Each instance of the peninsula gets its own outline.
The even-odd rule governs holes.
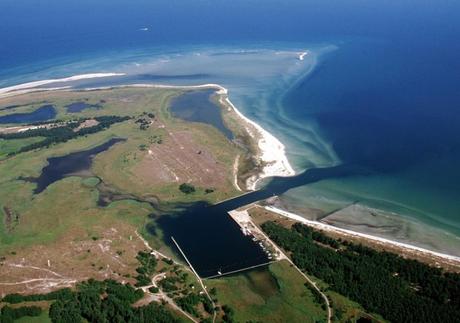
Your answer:
[[[441,271],[432,272],[442,280],[450,279],[444,272],[459,271],[459,259],[369,236],[365,236],[312,221],[274,207],[272,199],[290,189],[351,171],[338,167],[295,173],[286,156],[284,144],[244,115],[230,102],[228,90],[219,85],[175,86],[141,84],[74,90],[68,88],[39,90],[34,87],[59,82],[53,80],[5,89],[0,94],[0,181],[2,222],[0,228],[0,291],[5,307],[22,304],[17,311],[27,316],[29,310],[57,322],[72,301],[55,301],[62,292],[86,298],[87,288],[100,290],[109,295],[115,288],[125,288],[124,295],[129,298],[127,311],[149,311],[173,321],[177,318],[189,320],[227,321],[263,318],[262,308],[268,317],[281,322],[286,315],[295,321],[305,319],[304,308],[312,321],[343,321],[360,318],[381,322],[388,313],[367,305],[349,295],[340,295],[325,288],[326,278],[299,264],[295,252],[284,245],[270,221],[298,229],[300,221],[320,233],[319,245],[329,244],[338,250],[342,239],[397,253],[428,264],[416,263],[425,268],[443,267]],[[289,301],[292,305],[257,305],[250,294],[275,302]],[[76,316],[91,320],[82,306]],[[276,286],[281,283],[290,287],[287,291]],[[244,304],[235,296],[243,292]],[[260,179],[273,179],[262,185]],[[99,74],[86,77],[105,77]]]

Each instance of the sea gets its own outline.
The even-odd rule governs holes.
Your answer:
[[[197,1],[175,0],[110,0],[24,1],[2,0],[0,4],[0,88],[35,81],[91,73],[125,73],[121,76],[83,80],[69,84],[78,88],[141,83],[187,85],[218,83],[228,88],[230,99],[241,112],[278,138],[285,146],[288,159],[297,173],[316,168],[343,166],[364,170],[353,175],[332,177],[289,190],[278,197],[277,206],[310,219],[319,220],[340,227],[412,244],[460,257],[460,3],[456,1],[421,1],[409,0],[393,1],[271,0]]]

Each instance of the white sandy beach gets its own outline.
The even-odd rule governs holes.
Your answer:
[[[226,88],[219,86],[220,90],[218,92],[223,98],[228,105],[232,107],[239,117],[252,126],[259,134],[253,134],[250,128],[246,128],[250,135],[256,138],[259,138],[258,142],[258,146],[260,150],[260,155],[259,157],[264,164],[263,171],[255,177],[248,180],[247,188],[251,190],[255,190],[258,181],[264,178],[276,176],[292,176],[296,174],[289,162],[285,152],[285,146],[274,136],[259,125],[242,114],[233,104],[229,99],[228,95],[228,91]]]
[[[258,146],[260,150],[260,156],[258,156],[264,165],[262,172],[250,178],[247,184],[247,189],[255,191],[258,181],[264,178],[276,176],[291,176],[295,175],[295,171],[290,164],[286,155],[285,146],[274,136],[258,124],[245,116],[240,112],[230,100],[228,96],[228,90],[224,87],[218,84],[210,83],[198,85],[183,86],[152,84],[138,84],[102,87],[96,88],[89,88],[85,90],[106,89],[124,87],[145,87],[152,88],[175,89],[185,89],[189,90],[204,89],[218,89],[217,94],[221,96],[221,102],[231,107],[235,112],[246,124],[251,126],[245,128],[251,136],[258,139]]]
[[[410,251],[420,253],[431,256],[435,258],[440,258],[444,259],[449,260],[458,265],[460,265],[460,257],[458,257],[429,250],[412,245],[399,242],[358,232],[336,227],[331,225],[316,221],[309,220],[299,215],[270,206],[265,206],[264,208],[269,211],[280,215],[299,222],[303,223],[314,228],[328,232],[333,232],[338,233],[345,236],[358,237],[374,241],[382,244],[391,245]]]
[[[82,74],[64,78],[43,80],[39,81],[30,82],[4,88],[0,88],[0,98],[9,93],[13,93],[22,94],[28,92],[21,92],[17,93],[18,91],[23,90],[30,89],[49,84],[69,82],[82,80],[86,79],[97,78],[110,77],[117,76],[121,76],[126,75],[123,73],[92,73],[88,74]]]
[[[290,164],[286,155],[285,146],[274,136],[258,124],[241,113],[229,99],[228,89],[218,84],[209,83],[207,84],[188,86],[161,85],[141,84],[135,84],[131,86],[144,87],[182,89],[218,89],[217,94],[221,96],[221,102],[231,107],[240,118],[251,127],[246,127],[246,129],[251,136],[258,139],[258,146],[260,150],[260,156],[258,156],[264,165],[262,172],[256,176],[254,176],[248,180],[247,189],[255,191],[258,181],[264,178],[276,176],[291,176],[295,175],[295,171]],[[258,133],[253,133],[255,129]]]

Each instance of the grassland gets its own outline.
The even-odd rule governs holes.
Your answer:
[[[305,282],[303,278],[295,269],[291,268],[287,261],[281,261],[270,265],[268,269],[206,281],[208,288],[216,288],[217,293],[216,297],[220,303],[228,305],[236,310],[235,315],[236,321],[241,322],[253,321],[270,322],[317,322],[326,321],[326,311],[321,308],[320,304],[316,303],[314,298],[310,290],[304,286]]]
[[[241,147],[229,141],[216,129],[206,124],[185,122],[172,117],[168,109],[170,99],[183,92],[179,90],[134,88],[91,91],[34,93],[0,100],[0,106],[16,104],[21,107],[0,111],[0,115],[29,112],[46,103],[55,106],[58,120],[71,120],[109,115],[130,116],[130,120],[112,125],[108,129],[51,146],[7,157],[7,154],[25,145],[41,140],[37,138],[0,140],[0,233],[0,294],[10,292],[42,292],[88,278],[112,278],[130,282],[135,274],[137,252],[145,247],[137,236],[136,231],[147,237],[153,248],[172,256],[162,240],[162,233],[149,216],[176,202],[184,203],[203,200],[213,203],[239,194],[234,185],[233,165],[236,157],[244,153]],[[67,177],[50,185],[41,194],[33,194],[35,184],[27,179],[38,177],[50,158],[92,148],[116,137],[126,138],[126,141],[118,143],[94,158],[91,169],[83,175]],[[137,201],[129,199],[109,203],[106,207],[98,206],[101,183],[117,194],[136,197]],[[69,113],[65,106],[73,102],[83,102],[100,107],[86,109],[78,113]],[[185,182],[195,185],[196,191],[190,194],[183,194],[178,186]],[[146,235],[146,222],[157,232],[155,236]],[[28,285],[20,282],[31,279],[39,280],[36,284]],[[148,125],[141,130],[139,120]],[[52,284],[46,280],[56,279]]]

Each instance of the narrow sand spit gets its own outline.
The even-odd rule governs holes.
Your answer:
[[[6,87],[4,88],[0,88],[0,98],[4,97],[6,94],[18,92],[23,93],[28,93],[19,91],[24,90],[30,89],[49,84],[58,83],[62,83],[82,80],[85,79],[97,78],[117,76],[122,76],[126,74],[122,73],[92,73],[90,74],[85,74],[77,75],[65,78],[53,79],[44,80],[25,83],[13,86]]]

